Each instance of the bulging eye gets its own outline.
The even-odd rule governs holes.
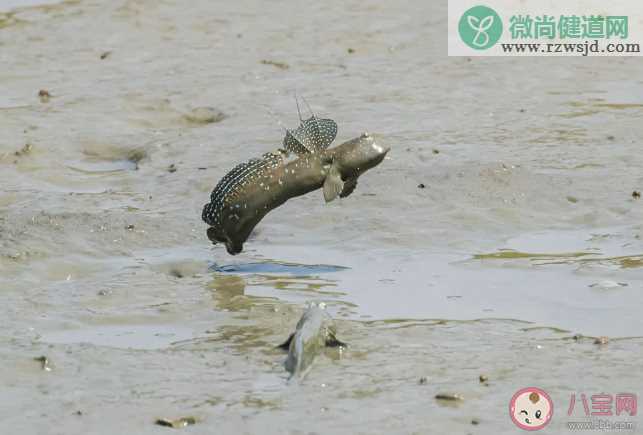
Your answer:
[[[541,414],[542,415],[540,410],[537,410],[535,414],[535,417],[539,419],[541,418]]]

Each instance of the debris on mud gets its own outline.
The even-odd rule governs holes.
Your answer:
[[[189,112],[184,115],[184,119],[191,123],[200,124],[204,124],[220,122],[227,117],[222,111],[215,109],[211,107],[198,107],[193,109]]]
[[[641,195],[640,191],[636,191],[636,190],[632,192],[632,198],[636,199],[640,199]]]
[[[622,282],[617,282],[609,280],[604,280],[602,281],[590,284],[588,287],[592,288],[596,288],[604,290],[608,290],[628,286],[628,283]]]
[[[260,61],[260,63],[266,65],[270,65],[283,70],[289,69],[289,65],[287,63],[283,62],[276,61],[264,59]]]
[[[33,149],[33,145],[29,143],[27,143],[19,150],[14,152],[15,157],[22,157],[27,155],[31,153]]]
[[[423,377],[425,376],[421,377],[420,378],[418,381],[419,386],[420,385],[424,385],[428,383],[428,381],[427,377]]]
[[[487,383],[489,378],[488,377],[487,375],[481,374],[479,377],[479,382],[482,383]]]
[[[34,358],[34,360],[41,363],[41,367],[43,371],[51,371],[52,369],[49,359],[45,356],[41,356]]]
[[[103,60],[110,56],[112,52],[110,51],[106,51],[104,52],[100,55],[100,59]]]
[[[465,399],[462,395],[455,393],[437,393],[435,397],[436,400],[447,401],[451,402],[462,401]]]
[[[196,422],[196,418],[189,416],[187,417],[183,417],[176,419],[159,418],[155,422],[155,424],[166,427],[171,427],[176,429],[186,427],[190,425],[194,425]]]

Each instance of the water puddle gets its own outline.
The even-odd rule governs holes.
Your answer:
[[[622,269],[643,267],[643,243],[633,235],[628,234],[629,231],[607,229],[603,232],[594,232],[574,231],[570,232],[552,231],[524,235],[507,241],[507,247],[491,252],[472,255],[472,259],[484,262],[495,261],[503,264],[512,263],[516,265],[525,264],[532,266],[555,265],[574,265],[577,269],[584,268],[603,268]]]

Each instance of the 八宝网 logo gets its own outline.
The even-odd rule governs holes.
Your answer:
[[[503,28],[501,19],[497,13],[491,8],[484,6],[476,6],[467,10],[462,16],[459,22],[459,33],[462,41],[470,47],[477,50],[482,50],[487,49],[497,43],[502,34]]]

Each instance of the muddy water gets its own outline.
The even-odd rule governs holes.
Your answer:
[[[643,188],[640,119],[643,112],[641,65],[633,59],[476,59],[446,58],[446,6],[421,2],[317,2],[304,7],[292,2],[220,2],[88,1],[33,6],[34,1],[3,4],[0,20],[0,297],[0,420],[10,433],[157,433],[172,430],[153,425],[156,418],[196,417],[191,433],[433,433],[515,433],[506,408],[517,389],[533,385],[547,390],[555,404],[553,432],[563,432],[571,393],[642,393],[643,322],[639,313],[643,302],[643,203],[631,194]],[[231,257],[208,241],[199,214],[213,186],[234,164],[278,147],[282,133],[276,119],[291,127],[296,121],[293,92],[303,93],[317,113],[338,120],[340,141],[368,130],[393,147],[390,158],[363,177],[352,197],[325,205],[320,192],[293,200],[266,217],[240,256]],[[307,300],[326,301],[349,348],[320,357],[302,385],[287,384],[282,354],[273,348],[290,333]],[[224,120],[202,124],[185,115],[204,105],[226,113]],[[433,398],[437,393],[458,393],[465,400],[446,404]],[[607,345],[593,344],[596,336],[609,336]],[[48,356],[50,371],[33,358]]]

